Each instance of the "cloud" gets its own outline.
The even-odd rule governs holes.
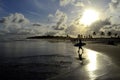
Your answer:
[[[66,30],[66,34],[73,36],[75,36],[79,34],[85,34],[87,30],[87,27],[83,26],[85,25],[80,24],[80,17],[82,16],[78,16],[76,19],[72,20]]]
[[[79,1],[75,3],[74,2],[74,6],[79,7],[84,7],[85,6],[83,2],[79,2]]]
[[[67,24],[68,18],[67,14],[59,10],[56,10],[55,14],[49,14],[48,17],[50,21],[48,21],[52,23],[51,24],[50,26],[49,24],[50,28],[46,34],[45,32],[45,35],[49,35],[47,34],[52,35],[59,36],[67,34],[65,32],[65,31],[67,27]]]
[[[119,2],[120,2],[119,0],[111,0],[111,3],[109,3],[109,7],[111,11],[112,11],[116,10],[119,6]]]
[[[120,11],[120,0],[111,0],[111,2],[107,5],[109,6],[108,9],[106,9],[105,15],[103,12],[104,16],[103,14],[104,18],[103,19],[96,22],[91,25],[88,30],[87,33],[90,33],[94,31],[99,33],[101,31],[106,32],[110,31],[114,33],[119,33],[120,35],[120,21],[119,23],[120,19],[120,13],[119,15]]]
[[[60,7],[60,9],[56,10],[57,11],[53,14],[48,14],[48,22],[47,24],[35,23],[32,22],[28,19],[22,14],[18,13],[12,14],[8,16],[1,19],[0,20],[0,35],[64,35],[66,34],[75,36],[79,34],[89,34],[94,31],[96,32],[103,31],[107,31],[111,30],[116,31],[118,32],[120,29],[119,30],[120,24],[119,26],[120,16],[120,1],[118,0],[110,0],[112,1],[108,4],[109,6],[109,7],[106,11],[108,12],[105,12],[102,14],[106,13],[106,15],[104,15],[105,18],[92,24],[91,26],[87,27],[83,26],[85,25],[80,24],[80,20],[82,12],[86,6],[90,6],[88,5],[91,4],[90,0],[86,1],[81,0],[59,0],[61,6],[65,6],[70,4],[71,6],[74,10],[71,10],[75,13],[71,14],[67,13],[68,12],[63,10],[64,7]],[[29,13],[35,16],[39,16],[38,13],[34,12],[31,12]],[[42,4],[43,5],[39,5],[40,9],[44,9],[44,5]],[[37,0],[36,0],[36,1],[40,2]],[[86,2],[87,5],[85,5]],[[49,26],[47,25],[48,23],[49,25]],[[68,5],[67,8],[69,7]],[[117,26],[114,25],[116,24]],[[47,10],[46,8],[45,10]],[[88,3],[89,1],[89,4]]]
[[[84,7],[84,3],[82,1],[76,0],[59,0],[60,2],[60,6],[65,6],[70,4],[76,7]]]
[[[25,18],[22,14],[16,13],[14,14],[12,14],[8,16],[1,19],[0,22],[1,29],[0,29],[3,33],[4,31],[4,34],[19,34],[19,31],[23,29],[25,25],[29,24],[29,20]]]
[[[19,23],[17,24],[28,24],[29,22],[29,20],[24,17],[24,15],[17,13],[13,14],[12,14],[7,17],[5,17],[1,20],[1,24],[2,23],[6,25],[15,24]]]
[[[58,31],[52,30],[47,32],[43,35],[46,35],[49,36],[47,35],[52,36],[64,36],[65,35],[66,37],[65,33],[66,35],[65,31]]]
[[[111,17],[110,20],[112,24],[120,24],[119,22],[120,20],[120,13],[119,15],[120,11],[120,0],[111,0],[111,2],[109,4],[109,8],[107,9],[105,14],[106,18],[109,17]]]
[[[109,18],[104,20],[100,20],[92,24],[89,28],[88,32],[95,31],[95,32],[99,32],[101,28],[107,25],[111,25],[111,21],[110,23],[109,19]]]
[[[56,35],[64,35],[69,34],[67,35],[75,36],[81,32],[82,32],[86,31],[82,29],[84,28],[80,27],[79,20],[81,16],[78,16],[78,17],[74,19],[69,21],[69,24],[68,22],[69,18],[68,20],[68,15],[65,13],[59,10],[58,9],[54,15],[50,15],[48,16],[54,18],[55,22],[53,25],[50,26],[54,29],[53,30],[48,32],[51,33],[51,31],[53,36],[53,34]]]
[[[110,20],[112,24],[120,24],[120,15],[116,15],[118,16],[113,16]]]
[[[48,17],[50,17],[50,18],[55,16],[51,15],[53,14],[49,14]]]
[[[74,0],[60,0],[60,6],[65,6],[69,4],[71,4],[76,1]]]
[[[56,30],[65,30],[67,26],[67,18],[68,20],[67,14],[66,14],[63,12],[59,10],[57,10],[54,16],[52,15],[48,15],[53,18],[54,18],[55,22],[54,26],[53,24],[52,27],[55,31]]]
[[[49,31],[51,32],[47,32],[43,35],[49,36],[47,35],[51,36],[55,36],[57,32],[53,31]]]
[[[67,29],[66,30],[66,34],[73,36],[75,36],[79,34],[88,35],[93,34],[91,33],[95,31],[97,33],[98,32],[99,34],[99,32],[104,26],[111,25],[111,22],[109,21],[110,19],[109,18],[104,20],[100,20],[95,22],[91,25],[87,27],[79,23],[80,18],[81,17],[77,18],[71,22],[71,23]]]
[[[80,27],[77,26],[73,24],[74,25],[70,25],[66,30],[66,34],[73,36],[75,36],[79,34],[80,33],[79,29],[80,31]]]
[[[16,37],[21,35],[21,36],[25,35],[23,36],[38,35],[48,35],[46,34],[53,35],[64,35],[65,33],[65,28],[68,26],[66,25],[67,19],[67,15],[61,11],[57,10],[55,15],[54,16],[56,19],[57,20],[55,24],[54,23],[54,27],[51,25],[48,26],[48,25],[40,23],[34,23],[30,21],[25,17],[24,16],[24,15],[19,13],[11,14],[8,16],[4,17],[1,19],[0,20],[0,36],[6,36],[4,37],[9,36],[16,36]]]
[[[7,36],[5,35],[34,35],[39,34],[37,35],[44,33],[45,33],[45,32],[47,28],[45,25],[38,23],[34,23],[30,22],[27,18],[25,18],[23,14],[17,13],[13,14],[8,15],[10,16],[5,17],[0,20],[0,31],[1,33],[0,34]]]
[[[103,27],[99,30],[105,32],[110,32],[108,31],[112,32],[112,34],[118,33],[116,34],[120,35],[120,25],[107,25]]]
[[[39,23],[34,23],[31,25],[36,26],[41,26],[41,24]]]

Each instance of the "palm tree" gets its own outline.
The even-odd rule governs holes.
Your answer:
[[[93,32],[94,37],[96,34],[96,32]]]
[[[109,36],[113,35],[111,34],[113,33],[109,31],[107,34]]]
[[[93,32],[92,35],[95,36],[96,36],[96,32]]]
[[[118,34],[116,33],[114,35],[116,38]]]
[[[101,37],[105,35],[105,34],[102,30],[100,33]]]

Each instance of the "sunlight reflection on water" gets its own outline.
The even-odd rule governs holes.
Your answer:
[[[97,56],[98,52],[88,49],[87,48],[86,53],[87,57],[89,61],[89,63],[86,67],[86,71],[87,70],[90,77],[90,80],[95,80],[93,79],[97,76],[94,74],[95,69],[96,71],[99,64],[97,62]]]
[[[89,61],[89,64],[87,66],[87,70],[90,71],[95,71],[97,68],[97,55],[98,53],[94,51],[90,50],[87,50],[87,53],[86,53],[88,57]]]
[[[107,74],[107,71],[108,73],[110,68],[108,69],[109,66],[112,65],[111,59],[107,56],[102,53],[92,50],[88,49],[85,49],[85,54],[87,58],[88,63],[85,67],[85,69],[88,73],[90,80],[95,80],[97,76],[101,76],[105,74]]]

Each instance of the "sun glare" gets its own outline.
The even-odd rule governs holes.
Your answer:
[[[92,9],[88,9],[86,10],[85,10],[81,19],[80,18],[80,23],[83,24],[87,26],[91,25],[91,24],[99,19],[99,13],[96,11]]]

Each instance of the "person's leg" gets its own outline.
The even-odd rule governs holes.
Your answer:
[[[79,53],[81,57],[81,59],[82,61],[83,49],[82,47],[79,48],[82,50],[81,53]]]
[[[80,53],[80,49],[78,49],[78,55]]]
[[[80,53],[80,49],[78,47],[78,56]]]
[[[81,54],[85,53],[84,52],[84,50],[81,46],[82,53]]]
[[[79,54],[79,60],[82,60],[82,56],[83,55]]]

